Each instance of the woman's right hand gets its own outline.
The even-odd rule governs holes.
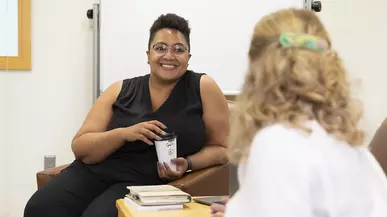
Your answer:
[[[229,198],[228,197],[224,197],[221,201],[221,203],[213,203],[211,206],[211,216],[214,217],[219,217],[224,216],[225,208],[226,210],[226,205],[228,201]]]
[[[166,129],[167,127],[163,124],[157,120],[153,120],[153,121],[142,122],[132,126],[125,128],[122,129],[122,136],[125,141],[129,141],[129,142],[133,141],[140,140],[144,142],[149,145],[153,145],[154,144],[150,141],[153,140],[161,140],[161,138],[155,134],[155,132],[161,135],[163,135],[166,133],[161,129]]]

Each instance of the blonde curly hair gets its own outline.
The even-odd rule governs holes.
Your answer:
[[[229,158],[231,162],[238,163],[247,158],[252,139],[259,130],[271,124],[281,123],[310,132],[303,124],[306,120],[316,120],[329,133],[353,146],[363,144],[364,133],[356,126],[361,116],[360,109],[356,112],[352,108],[352,101],[347,80],[347,74],[337,53],[331,50],[331,41],[325,28],[314,12],[302,9],[284,9],[263,17],[255,26],[249,52],[249,61],[248,70],[241,93],[237,98],[231,116],[231,121],[229,140]],[[329,49],[323,52],[317,52],[312,50],[296,48],[284,48],[279,41],[279,36],[284,32],[313,35],[326,40]]]

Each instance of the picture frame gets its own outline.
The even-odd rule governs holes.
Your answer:
[[[3,16],[0,16],[0,23],[5,24],[6,28],[2,28],[0,30],[0,39],[4,39],[6,41],[0,42],[0,61],[0,70],[32,70],[31,55],[31,0],[0,0],[0,4],[9,7],[2,7],[5,12]],[[10,47],[15,50],[9,53],[17,53],[12,55],[3,55],[10,52],[6,49]],[[9,29],[15,30],[16,34],[9,34]],[[17,48],[11,43],[16,41],[17,40]],[[17,17],[17,21],[11,20]],[[13,25],[17,24],[17,30]],[[14,38],[9,39],[9,37],[17,37],[17,39]],[[13,13],[17,12],[17,16]],[[2,30],[5,32],[1,32]]]

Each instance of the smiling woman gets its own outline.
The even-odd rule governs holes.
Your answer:
[[[30,9],[31,10],[30,0],[0,0],[0,70],[31,70],[31,15]]]
[[[148,56],[148,62],[150,66],[151,74],[151,78],[157,78],[161,81],[168,82],[176,82],[187,70],[188,62],[190,55],[188,52],[187,43],[182,33],[176,30],[166,28],[158,31],[155,36],[151,45],[151,49],[147,52]]]
[[[172,83],[177,81],[187,70],[189,60],[191,56],[189,52],[190,48],[190,29],[187,22],[183,19],[170,14],[159,20],[154,23],[150,30],[150,35],[147,54],[151,72],[151,83],[153,79],[157,79],[163,83]],[[167,26],[167,28],[163,27]]]
[[[158,184],[164,184],[182,177],[186,173],[216,165],[226,163],[226,139],[228,132],[228,108],[226,99],[217,84],[207,75],[186,70],[190,59],[190,29],[187,20],[172,13],[159,16],[150,29],[147,57],[149,74],[125,79],[114,83],[98,98],[72,142],[72,147],[76,160],[50,182],[34,194],[27,204],[24,217],[38,217],[54,216],[110,217],[117,216],[117,210],[114,203],[118,198],[123,198],[127,192],[126,186]],[[177,137],[177,157],[170,161],[174,165],[170,167],[167,162],[159,162],[154,142],[167,133],[174,133]]]

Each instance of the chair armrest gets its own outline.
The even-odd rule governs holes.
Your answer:
[[[229,195],[229,164],[224,164],[204,169],[190,173],[170,183],[169,184],[174,186],[188,193],[193,196],[206,196]],[[64,169],[70,165],[68,164],[60,166],[53,168],[51,168],[38,172],[36,176],[37,178],[37,184],[38,188],[41,188],[48,183],[57,175]]]
[[[37,184],[38,188],[41,188],[49,182],[64,169],[70,165],[68,164],[60,166],[52,168],[51,168],[41,171],[39,171],[36,175],[37,180]]]
[[[170,183],[169,184],[174,186],[193,196],[207,196],[211,195],[212,196],[229,195],[229,164],[223,164],[225,165],[220,165],[204,169],[190,173],[182,177],[181,178]]]
[[[369,146],[372,153],[383,169],[386,175],[387,175],[387,119],[385,119],[381,125],[376,131],[371,141]]]

